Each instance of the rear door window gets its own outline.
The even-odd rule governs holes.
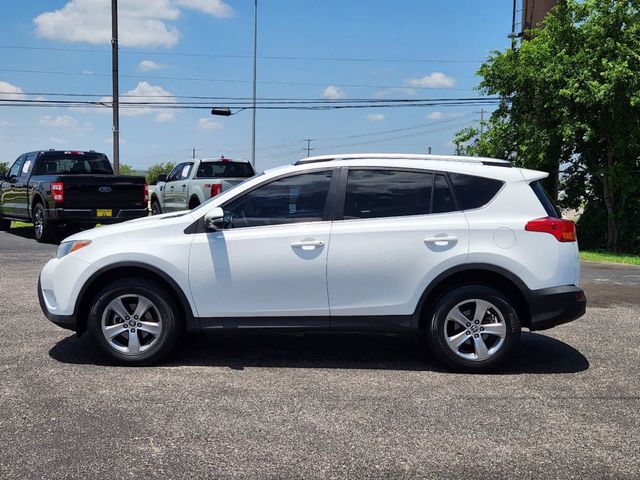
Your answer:
[[[27,179],[31,173],[36,158],[36,154],[31,154],[26,157],[26,158],[22,166],[20,175],[21,179]]]
[[[482,207],[486,205],[493,199],[504,183],[499,180],[457,173],[448,173],[452,183],[455,194],[461,209],[466,210],[474,209]]]
[[[348,175],[344,211],[344,219],[380,218],[429,214],[431,209],[431,195],[433,184],[433,173],[399,170],[350,169]]]
[[[454,200],[453,195],[444,175],[436,174],[434,180],[434,193],[433,198],[432,213],[444,213],[456,211],[455,201]]]

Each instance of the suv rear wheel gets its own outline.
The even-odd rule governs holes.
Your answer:
[[[119,363],[127,365],[143,366],[155,363],[168,353],[176,343],[179,333],[179,311],[168,292],[158,283],[141,278],[132,278],[113,282],[107,286],[97,295],[89,316],[88,329],[92,338],[106,353]]]
[[[455,289],[446,294],[437,304],[427,326],[428,341],[436,357],[444,363],[457,370],[469,372],[486,372],[494,369],[503,363],[517,345],[520,335],[520,322],[516,311],[507,297],[495,289],[480,285],[467,285]]]

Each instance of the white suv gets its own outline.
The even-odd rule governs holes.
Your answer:
[[[41,308],[50,321],[81,334],[87,330],[101,348],[122,364],[142,365],[154,363],[171,350],[181,332],[262,329],[289,331],[357,331],[393,333],[415,332],[426,337],[434,355],[453,368],[469,371],[485,371],[498,366],[517,345],[521,327],[539,331],[578,318],[585,313],[586,299],[578,285],[579,263],[574,222],[561,219],[539,183],[548,173],[516,168],[506,161],[473,157],[379,154],[317,156],[260,174],[219,195],[194,210],[151,217],[79,233],[65,240],[40,274],[39,289]]]

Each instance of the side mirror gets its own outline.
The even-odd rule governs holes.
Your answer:
[[[159,174],[157,178],[157,183],[164,182],[166,182],[167,176],[166,174]]]
[[[215,207],[208,212],[204,217],[204,223],[205,229],[211,231],[215,231],[224,228],[224,213],[223,209],[219,207]]]

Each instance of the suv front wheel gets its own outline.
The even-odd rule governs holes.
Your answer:
[[[179,328],[178,308],[167,291],[158,283],[142,278],[132,278],[113,282],[105,287],[96,297],[88,319],[88,330],[95,342],[110,356],[120,364],[142,366],[157,362],[173,348],[178,338]]]
[[[516,311],[509,298],[495,289],[479,285],[466,285],[455,289],[444,295],[435,307],[427,325],[428,341],[432,350],[438,359],[456,370],[470,372],[484,372],[493,370],[504,362],[517,345],[520,337],[520,322]]]

